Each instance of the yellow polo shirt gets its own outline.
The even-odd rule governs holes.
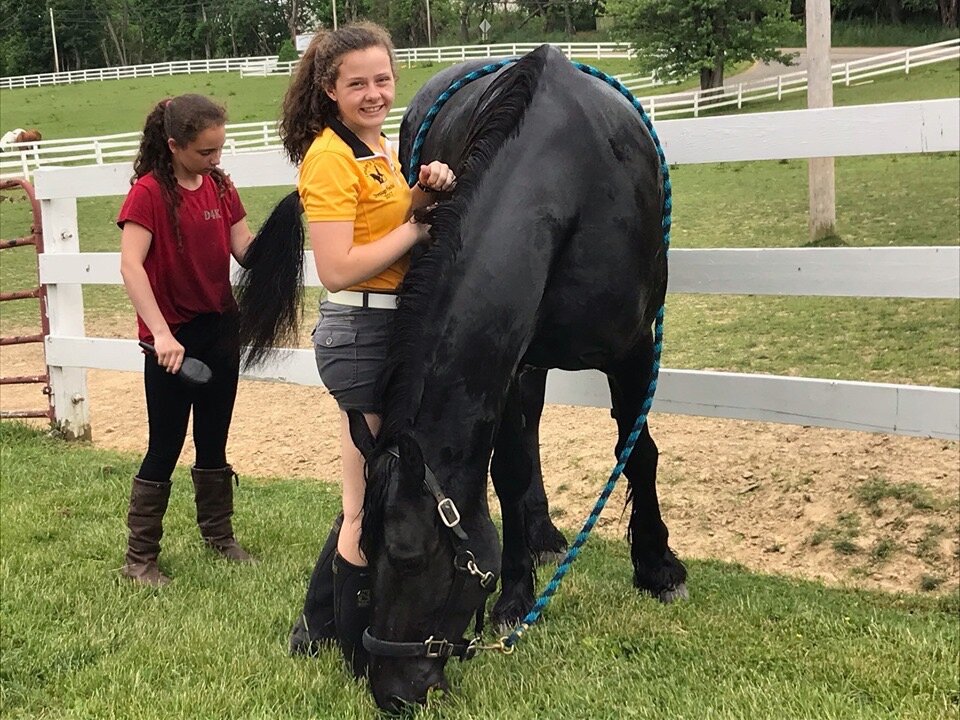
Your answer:
[[[335,121],[317,136],[307,151],[299,171],[298,190],[308,222],[327,221],[352,221],[354,225],[353,245],[363,245],[379,239],[405,222],[411,201],[411,191],[404,179],[396,152],[384,137],[380,147],[375,152],[339,121]],[[409,258],[405,255],[379,274],[351,288],[357,290],[395,291],[409,267]]]

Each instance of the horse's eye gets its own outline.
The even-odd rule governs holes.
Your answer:
[[[387,554],[391,565],[395,571],[402,575],[415,575],[420,573],[425,569],[427,564],[425,555],[415,555],[399,556],[393,553],[388,550]]]

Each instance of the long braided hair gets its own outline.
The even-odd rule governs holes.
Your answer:
[[[182,250],[182,238],[177,214],[180,203],[180,196],[173,166],[173,157],[168,144],[168,139],[173,139],[178,146],[185,147],[207,128],[225,125],[227,116],[225,109],[205,96],[196,94],[185,94],[176,97],[163,99],[151,110],[146,119],[131,181],[131,186],[140,178],[152,172],[161,189],[169,215],[170,222],[176,233],[178,249]],[[218,188],[218,194],[222,197],[231,184],[228,176],[216,167],[210,174]]]

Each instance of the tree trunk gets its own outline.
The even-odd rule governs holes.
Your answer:
[[[239,53],[237,47],[234,23],[234,17],[233,19],[232,11],[228,17],[229,29],[232,51],[232,57],[238,57]]]
[[[114,28],[111,20],[108,15],[106,18],[106,23],[109,34],[116,50],[118,54],[118,64],[122,66],[126,64],[123,50],[120,41]]]
[[[700,70],[700,90],[706,90],[723,86],[724,74],[724,56],[721,51],[714,57],[714,65],[708,68],[703,66]]]
[[[208,24],[208,20],[204,4],[201,4],[201,14],[204,25],[204,45],[205,59],[209,60],[211,58],[210,37],[210,28]]]
[[[565,27],[565,32],[568,37],[572,37],[575,33],[575,29],[573,25],[570,7],[570,1],[564,3]]]
[[[461,0],[459,12],[459,20],[460,28],[459,33],[461,42],[464,44],[469,44],[470,40],[470,29],[469,25],[470,17],[470,5],[468,0]]]
[[[940,15],[943,26],[949,28],[956,28],[958,23],[958,0],[938,0]]]
[[[896,24],[900,24],[902,21],[902,10],[900,0],[885,0],[885,4],[887,8],[890,21]]]
[[[290,0],[289,8],[289,13],[287,19],[287,23],[291,41],[296,47],[296,43],[298,8],[298,0]]]

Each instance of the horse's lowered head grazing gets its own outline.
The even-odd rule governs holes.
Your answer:
[[[487,596],[494,590],[500,571],[500,548],[497,530],[490,519],[484,498],[459,503],[476,511],[461,515],[456,499],[447,495],[425,462],[417,441],[405,433],[375,441],[361,412],[350,411],[350,430],[354,442],[366,460],[367,491],[364,506],[362,545],[373,576],[373,605],[371,623],[363,642],[371,653],[369,679],[376,702],[383,710],[400,711],[407,703],[425,703],[430,689],[448,689],[443,668],[450,657],[468,658],[476,651],[471,645],[474,620],[485,611]]]

